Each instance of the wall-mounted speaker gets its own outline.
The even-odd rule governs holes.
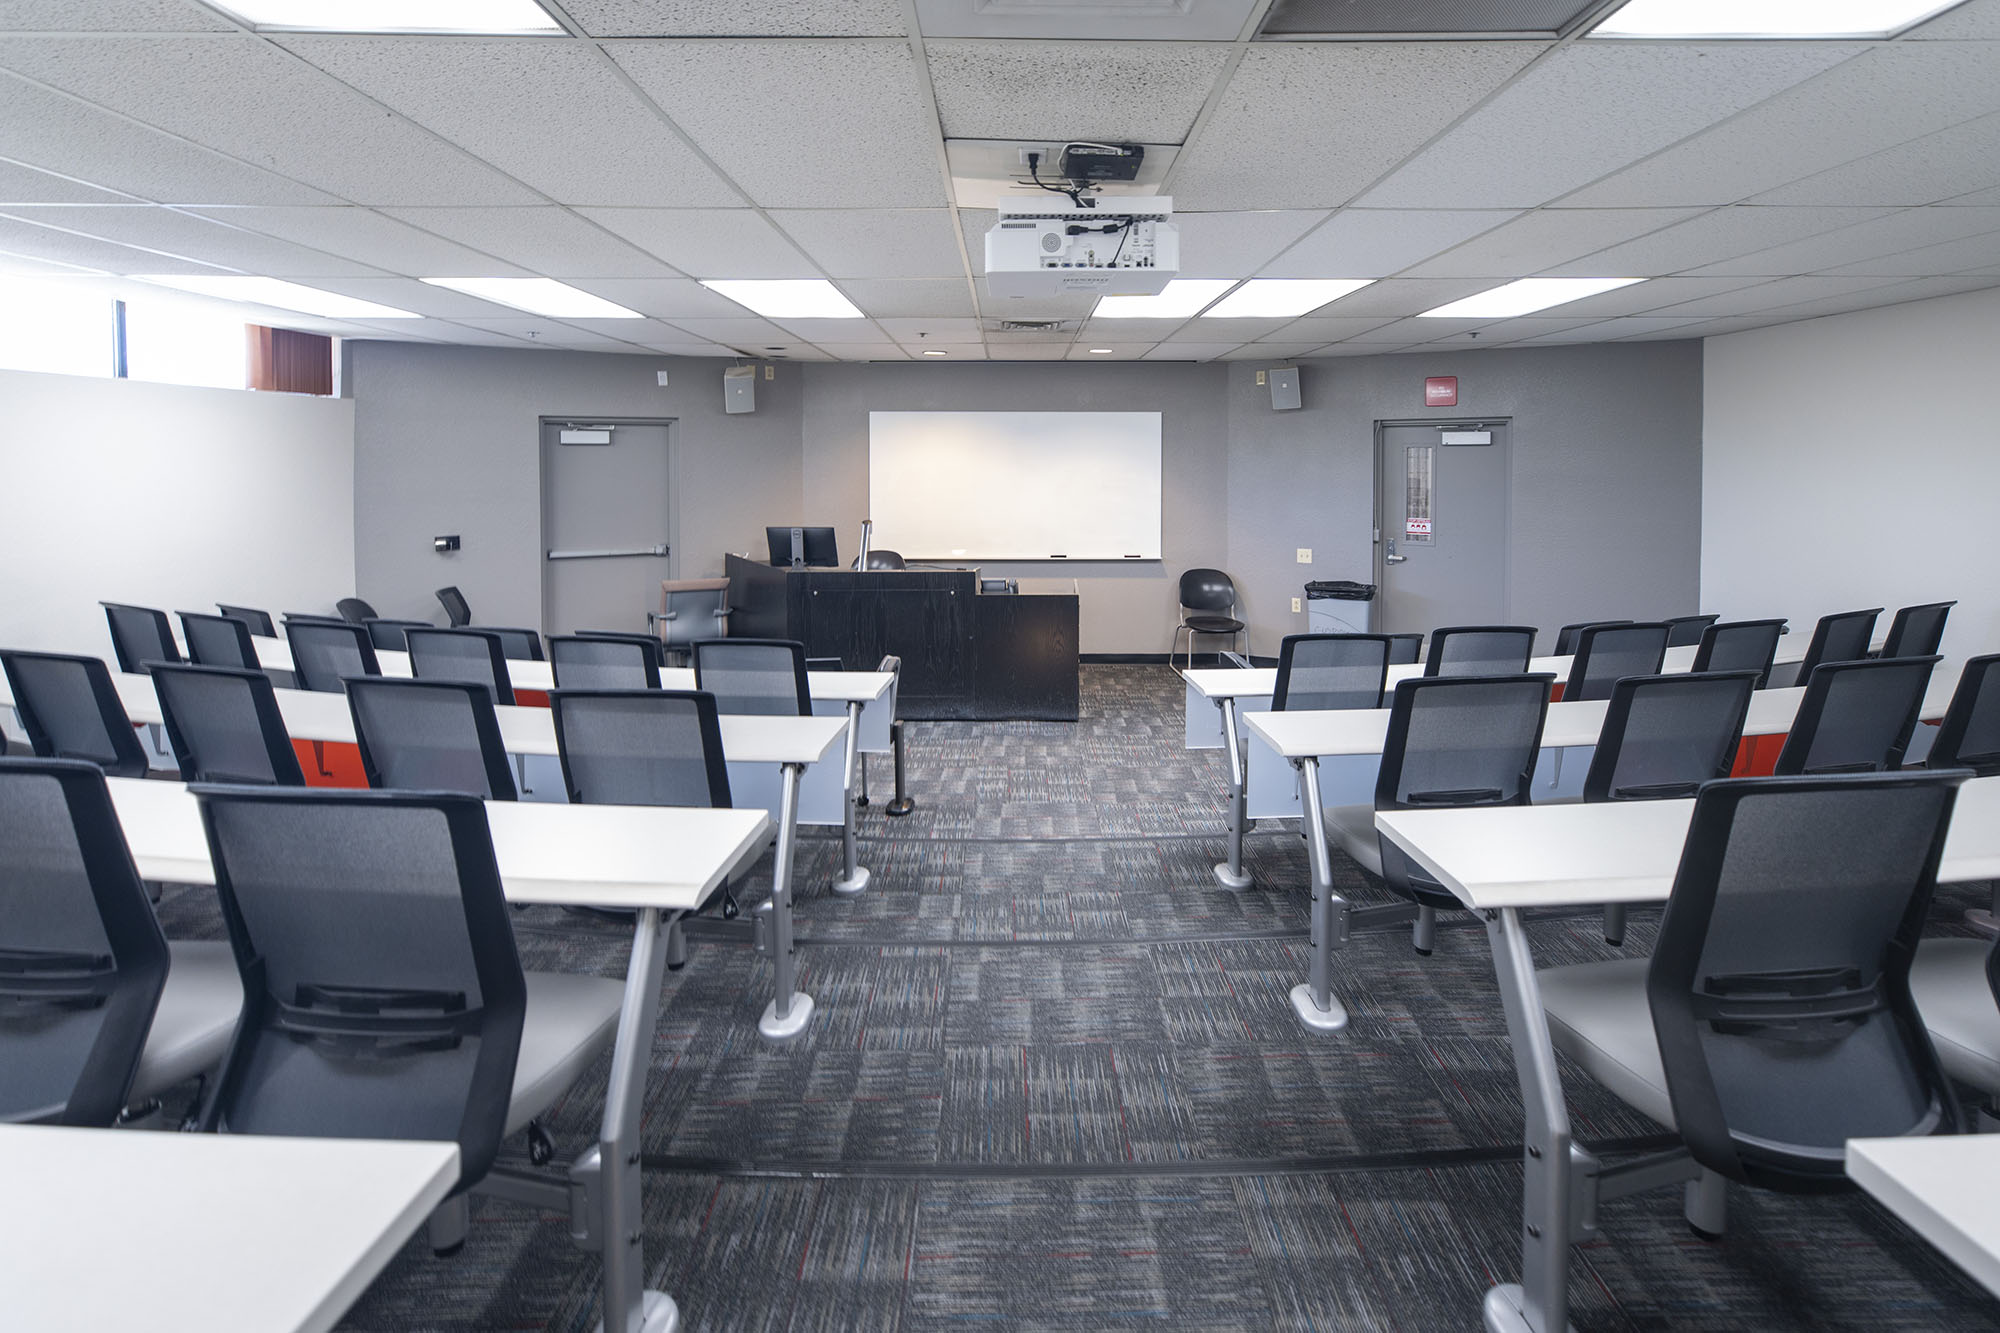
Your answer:
[[[755,365],[727,366],[724,370],[723,380],[725,399],[725,412],[730,415],[754,412]]]
[[[1302,407],[1299,367],[1292,366],[1272,369],[1268,373],[1272,410],[1296,410]]]

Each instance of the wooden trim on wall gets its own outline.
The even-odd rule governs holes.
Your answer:
[[[256,390],[330,396],[333,390],[332,338],[325,336],[252,324],[246,326],[249,340],[249,388]]]

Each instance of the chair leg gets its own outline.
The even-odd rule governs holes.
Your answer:
[[[685,966],[687,959],[687,947],[684,927],[681,920],[676,919],[668,926],[666,956],[666,967],[671,971],[677,971]]]
[[[431,1214],[428,1223],[428,1239],[435,1256],[444,1257],[456,1254],[463,1247],[469,1228],[469,1199],[465,1193],[444,1200]]]
[[[1626,926],[1626,907],[1622,904],[1607,904],[1603,910],[1603,936],[1607,944],[1614,947],[1622,947]]]
[[[1684,1215],[1691,1230],[1700,1238],[1711,1241],[1719,1240],[1726,1231],[1727,1219],[1726,1177],[1704,1168],[1696,1179],[1688,1182],[1685,1187]]]
[[[1436,909],[1428,905],[1419,905],[1417,917],[1412,926],[1412,941],[1415,952],[1421,956],[1430,956],[1434,950],[1436,922]]]

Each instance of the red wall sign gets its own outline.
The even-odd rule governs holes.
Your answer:
[[[1458,381],[1456,376],[1448,377],[1430,377],[1425,380],[1424,399],[1426,407],[1455,407],[1458,403]]]

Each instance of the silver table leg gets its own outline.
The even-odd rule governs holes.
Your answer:
[[[773,956],[775,998],[763,1013],[758,1026],[760,1034],[770,1041],[787,1041],[800,1035],[806,1028],[815,1004],[810,996],[797,992],[792,925],[792,884],[801,764],[781,765],[782,789],[771,898],[771,944]]]
[[[1219,699],[1229,771],[1228,861],[1214,867],[1214,874],[1222,887],[1231,891],[1241,891],[1251,886],[1253,878],[1242,868],[1242,847],[1246,823],[1246,758],[1238,737],[1236,719],[1236,700],[1232,695]]]
[[[861,701],[849,700],[848,705],[848,724],[845,739],[843,809],[843,874],[832,883],[833,892],[843,895],[854,895],[866,890],[870,880],[870,870],[859,865],[856,840],[858,728],[862,706]]]
[[[1309,1028],[1328,1032],[1346,1027],[1350,1017],[1342,1004],[1331,993],[1331,956],[1336,928],[1336,909],[1347,905],[1332,888],[1330,854],[1321,801],[1316,757],[1292,760],[1298,774],[1303,822],[1308,848],[1312,893],[1311,921],[1312,925],[1310,980],[1291,989],[1290,1000],[1299,1017]]]
[[[667,1294],[645,1289],[640,1154],[641,1111],[660,1004],[664,952],[661,946],[661,911],[648,906],[637,914],[600,1133],[600,1160],[608,1169],[602,1193],[603,1333],[672,1333],[680,1326],[677,1305]]]

